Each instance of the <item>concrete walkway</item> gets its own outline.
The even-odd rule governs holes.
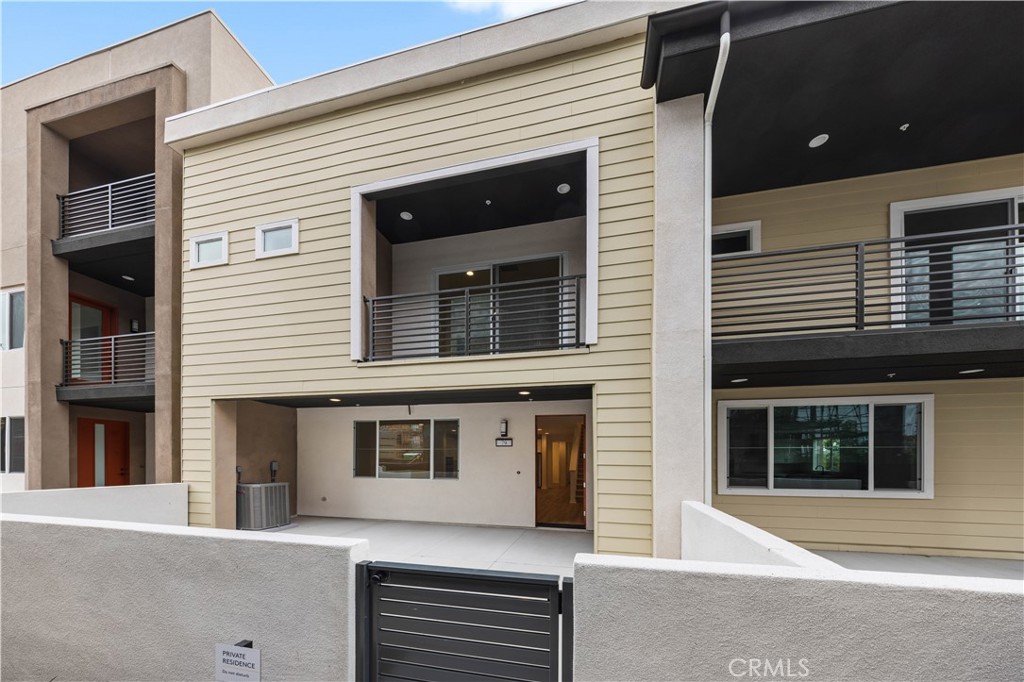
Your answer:
[[[1024,561],[965,557],[905,555],[897,554],[836,551],[814,551],[819,555],[849,569],[868,571],[901,572],[973,577],[998,578],[1024,580]]]
[[[291,525],[277,531],[283,533],[368,539],[371,560],[535,573],[571,576],[576,553],[593,553],[593,536],[591,532],[555,529],[513,528],[317,517],[296,517]]]

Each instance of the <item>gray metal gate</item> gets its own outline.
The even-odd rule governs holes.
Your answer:
[[[472,680],[496,680],[532,682],[572,681],[572,579],[565,577],[561,591],[558,576],[365,561],[357,566],[357,678],[364,681],[395,680],[434,682],[462,682]]]

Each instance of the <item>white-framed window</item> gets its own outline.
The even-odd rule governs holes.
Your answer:
[[[256,258],[264,258],[299,253],[299,223],[298,218],[255,226]]]
[[[228,260],[229,241],[227,231],[223,231],[190,237],[190,268],[194,269],[226,264]]]
[[[0,417],[0,473],[25,473],[25,440],[24,417]]]
[[[459,472],[459,419],[408,419],[400,420],[354,421],[353,476],[360,477],[414,479],[457,479]]]
[[[712,257],[757,253],[761,252],[761,221],[750,221],[738,223],[712,226],[712,242],[711,249]]]
[[[24,347],[25,324],[25,292],[21,290],[14,290],[0,293],[0,350],[16,350]]]
[[[906,498],[931,499],[934,495],[933,395],[894,395],[791,399],[723,400],[718,402],[718,494],[739,495]]]

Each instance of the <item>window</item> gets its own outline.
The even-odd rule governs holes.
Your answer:
[[[25,320],[25,296],[24,291],[13,291],[0,294],[0,350],[10,350],[23,348],[24,344]]]
[[[715,226],[712,229],[712,240],[711,249],[712,257],[728,255],[734,255],[760,252],[760,237],[761,225],[760,221],[746,222]]]
[[[190,267],[193,269],[225,264],[228,262],[228,237],[227,232],[217,232],[190,238]]]
[[[359,477],[426,479],[458,478],[459,420],[428,420],[389,420],[354,422],[354,476]]]
[[[298,219],[284,221],[256,226],[255,230],[256,252],[256,258],[263,258],[298,253]]]
[[[0,473],[24,473],[24,417],[1,417],[0,422]]]
[[[755,401],[719,401],[718,494],[929,498],[933,497],[932,396],[920,395]]]

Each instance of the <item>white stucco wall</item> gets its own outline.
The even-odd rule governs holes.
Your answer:
[[[935,680],[1019,680],[1024,662],[1024,599],[1019,581],[926,575],[829,570],[580,554],[575,561],[575,678],[592,682],[603,680],[725,680],[775,678],[818,680],[894,680],[931,682]]]
[[[593,463],[591,401],[523,402],[412,406],[411,416],[408,406],[298,409],[298,514],[304,515],[534,527],[535,523],[535,417],[539,415],[586,415],[588,465]],[[353,421],[408,418],[460,419],[459,479],[378,479],[353,476]],[[514,447],[495,447],[500,419],[507,419]],[[592,500],[588,498],[588,509],[593,509]]]
[[[0,350],[0,416],[23,416],[25,408],[25,354],[23,349]]]
[[[354,563],[365,558],[366,541],[334,538],[11,515],[3,515],[0,553],[3,587],[0,602],[3,653],[0,676],[13,680],[198,680],[214,678],[214,645],[250,639],[262,653],[262,679],[354,679]]]
[[[703,95],[696,95],[657,104],[655,111],[655,224],[653,275],[656,284],[653,294],[652,372],[652,408],[654,556],[680,558],[680,503],[686,499],[710,503],[709,479],[710,473],[710,319],[708,313],[710,259],[704,222],[705,194],[704,180]]]
[[[393,294],[430,292],[435,290],[435,276],[437,272],[457,271],[461,268],[505,262],[536,256],[566,255],[563,265],[565,275],[586,274],[586,219],[581,217],[533,225],[509,228],[488,232],[393,245]]]
[[[0,496],[0,512],[12,514],[174,525],[188,526],[188,484],[182,483],[37,490],[17,492],[3,492]]]
[[[0,350],[0,417],[23,417],[25,413],[25,359],[24,349]],[[0,473],[0,492],[17,491],[25,490],[25,473]]]
[[[813,553],[721,511],[699,502],[683,502],[681,509],[681,559],[689,560],[789,566],[843,570],[838,565]]]

